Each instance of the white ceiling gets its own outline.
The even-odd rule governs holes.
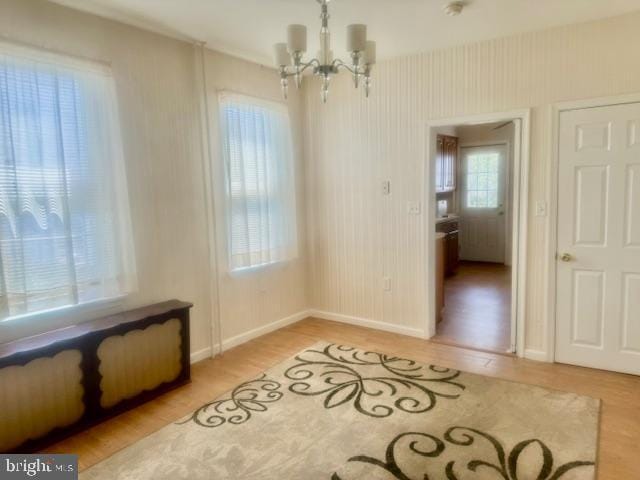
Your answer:
[[[466,0],[467,6],[460,16],[448,18],[441,9],[447,0],[332,0],[330,4],[332,40],[336,55],[344,56],[345,26],[351,23],[368,23],[370,39],[378,40],[379,58],[387,58],[556,26],[587,21],[621,14],[640,9],[640,0]],[[291,23],[302,23],[308,25],[310,52],[316,52],[318,47],[317,36],[319,29],[319,7],[315,0],[51,0],[58,3],[177,37],[206,41],[209,47],[258,62],[271,64],[271,48],[274,43],[285,40],[286,26]]]

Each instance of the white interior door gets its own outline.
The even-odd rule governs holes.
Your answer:
[[[559,151],[558,245],[557,282],[556,361],[640,375],[640,103],[564,111],[560,114]]]
[[[460,201],[460,257],[464,260],[505,263],[505,195],[507,151],[506,145],[493,145],[491,146],[467,147],[461,148],[461,169],[460,178],[461,182]]]

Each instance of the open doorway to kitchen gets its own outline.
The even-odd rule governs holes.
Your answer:
[[[513,116],[478,122],[463,122],[432,126],[429,132],[432,143],[430,162],[433,174],[432,206],[434,210],[435,247],[433,251],[433,285],[435,292],[435,312],[429,326],[432,341],[498,353],[513,354],[518,350],[518,290],[522,264],[520,256],[520,216],[523,185],[523,118]]]

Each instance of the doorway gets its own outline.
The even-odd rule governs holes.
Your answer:
[[[528,156],[528,111],[502,115],[493,115],[441,122],[429,126],[429,166],[431,190],[428,205],[432,206],[433,244],[429,273],[432,281],[434,306],[428,327],[431,341],[502,354],[522,354],[522,326],[524,245],[520,217],[525,212]]]

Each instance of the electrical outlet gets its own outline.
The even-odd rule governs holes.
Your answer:
[[[383,195],[390,195],[391,191],[391,187],[390,182],[389,180],[386,180],[382,182],[382,191]]]
[[[383,277],[383,290],[387,292],[391,291],[391,279],[388,277]]]

